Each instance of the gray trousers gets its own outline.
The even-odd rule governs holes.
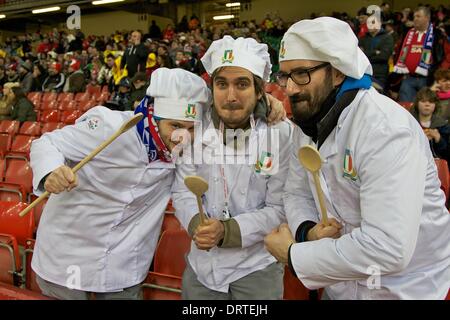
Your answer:
[[[51,297],[62,300],[89,300],[93,299],[98,300],[142,300],[143,298],[141,284],[128,288],[127,288],[120,292],[104,293],[95,293],[83,291],[72,289],[49,282],[43,279],[36,275],[36,281],[42,292],[46,296]]]
[[[240,279],[233,282],[229,285],[229,292],[225,293],[212,290],[207,288],[198,281],[195,273],[188,262],[183,275],[182,284],[182,299],[185,300],[281,300],[283,297],[283,287],[284,265],[275,262],[264,269],[252,273]]]

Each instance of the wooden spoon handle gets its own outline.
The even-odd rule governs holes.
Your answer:
[[[198,207],[199,209],[200,219],[200,223],[203,224],[206,218],[205,219],[205,215],[203,209],[201,198],[201,196],[197,195],[196,195]]]
[[[316,190],[318,197],[321,211],[322,221],[322,222],[324,225],[328,225],[327,213],[325,204],[323,192],[321,186],[319,176],[319,174],[316,170],[314,173],[313,171],[314,185],[315,183]]]

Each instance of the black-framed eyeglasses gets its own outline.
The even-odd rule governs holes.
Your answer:
[[[325,67],[331,64],[326,62],[313,67],[307,69],[303,68],[297,68],[288,73],[280,71],[281,72],[276,73],[275,77],[278,85],[282,87],[286,87],[289,77],[296,85],[308,85],[311,81],[311,73],[324,67]]]

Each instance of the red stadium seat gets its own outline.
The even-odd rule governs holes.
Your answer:
[[[58,109],[58,106],[59,102],[55,100],[50,100],[48,101],[42,101],[40,109],[43,110],[54,110]]]
[[[27,207],[27,204],[22,202],[6,202],[0,201],[0,233],[7,234],[14,236],[18,244],[25,246],[28,239],[33,237],[33,233],[35,229],[34,217],[34,213],[31,212],[23,217],[18,216],[20,212]]]
[[[41,134],[42,134],[53,131],[54,130],[63,128],[65,126],[63,123],[53,122],[47,122],[49,123],[44,123],[41,129]]]
[[[5,154],[10,150],[12,143],[12,135],[7,133],[0,133],[0,157],[3,158],[4,158]]]
[[[5,182],[11,184],[22,185],[24,188],[26,193],[32,193],[32,171],[28,161],[23,160],[19,159],[12,159],[7,161],[7,167],[5,175]]]
[[[97,95],[97,94],[102,92],[102,87],[97,85],[92,85],[90,84],[86,86],[86,92],[90,94],[91,95]]]
[[[437,168],[438,174],[441,184],[441,188],[444,192],[447,200],[449,199],[450,187],[450,176],[447,161],[443,159],[435,159],[435,161]]]
[[[161,233],[162,233],[167,230],[178,230],[182,229],[182,227],[177,217],[172,213],[165,212],[163,222],[161,229]]]
[[[44,110],[41,115],[40,120],[42,122],[58,122],[59,120],[60,114],[58,110]]]
[[[179,230],[166,230],[162,235],[156,249],[154,259],[154,272],[169,275],[181,277],[186,266],[185,260],[185,256],[190,250],[191,240],[188,234],[183,228]]]
[[[74,124],[76,120],[77,119],[83,114],[82,111],[78,110],[66,110],[68,111],[64,111],[61,117],[61,122],[65,123],[66,124]]]
[[[269,83],[268,82],[265,86],[265,92],[270,94],[271,93],[274,91],[279,89],[279,85],[277,83],[273,82]]]
[[[6,160],[4,159],[0,159],[0,181],[3,181],[5,175],[6,167]]]
[[[287,97],[286,96],[282,102],[288,118],[291,118],[292,116],[292,110],[290,100],[288,96]]]
[[[32,258],[34,250],[35,243],[35,239],[28,239],[26,243],[24,254],[25,256],[24,262],[25,260],[24,272],[25,270],[25,287],[29,290],[36,292],[41,293],[41,291],[36,281],[36,275],[34,271],[32,270],[31,265]]]
[[[5,284],[0,284],[0,300],[55,300],[53,299],[38,293],[28,290],[19,288],[11,285]]]
[[[75,94],[66,92],[64,93],[60,93],[58,96],[57,101],[60,102],[68,103],[68,102],[76,100],[74,99],[74,95]]]
[[[41,217],[46,204],[48,200],[48,198],[47,198],[43,200],[34,207],[34,217],[36,229],[38,228]],[[36,198],[34,195],[34,199],[32,196],[30,200],[30,202],[34,200]]]
[[[87,100],[85,101],[81,101],[78,106],[78,109],[82,111],[83,112],[85,112],[93,107],[98,105],[98,103],[94,100]]]
[[[270,93],[273,97],[281,101],[283,101],[287,96],[284,90],[280,88],[277,89]]]
[[[13,235],[0,233],[0,283],[4,283],[8,284],[15,285],[19,284],[20,275],[19,275],[21,268],[19,249],[16,239]]]
[[[91,100],[92,97],[91,96],[88,92],[79,92],[81,93],[77,93],[75,97],[75,100],[79,102],[89,100]]]
[[[28,121],[24,122],[20,128],[19,133],[20,134],[22,135],[39,136],[41,132],[41,126],[40,122],[39,122]]]
[[[287,266],[285,266],[284,279],[283,278],[284,286],[284,291],[283,300],[309,300],[309,291],[300,281],[300,280],[293,275]]]
[[[77,105],[78,105],[77,101],[73,100],[69,101],[61,101],[59,104],[58,109],[62,111],[71,110],[76,110],[78,109]]]
[[[27,95],[28,99],[33,101],[34,100],[40,101],[42,98],[42,92],[29,92]]]
[[[150,271],[145,281],[142,285],[144,300],[181,300],[181,296],[182,278],[180,277],[162,274]]]
[[[20,126],[20,122],[19,121],[9,120],[2,120],[0,123],[0,133],[8,133],[12,135],[18,134]]]
[[[26,202],[27,198],[27,194],[25,188],[21,185],[3,182],[0,182],[0,201]]]
[[[399,104],[407,110],[410,111],[413,105],[413,102],[398,102]]]
[[[44,92],[42,98],[42,102],[53,101],[57,101],[58,97],[58,94],[56,93],[48,92]]]
[[[32,141],[36,139],[38,137],[33,136],[23,135],[17,135],[14,139],[13,143],[12,143],[10,151],[7,153],[6,158],[21,158],[29,160],[29,155]]]

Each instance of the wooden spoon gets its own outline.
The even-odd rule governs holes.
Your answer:
[[[184,182],[187,187],[190,191],[196,195],[198,207],[199,209],[200,219],[201,225],[207,219],[203,210],[201,197],[208,189],[208,184],[202,177],[196,176],[186,176],[184,180]]]

